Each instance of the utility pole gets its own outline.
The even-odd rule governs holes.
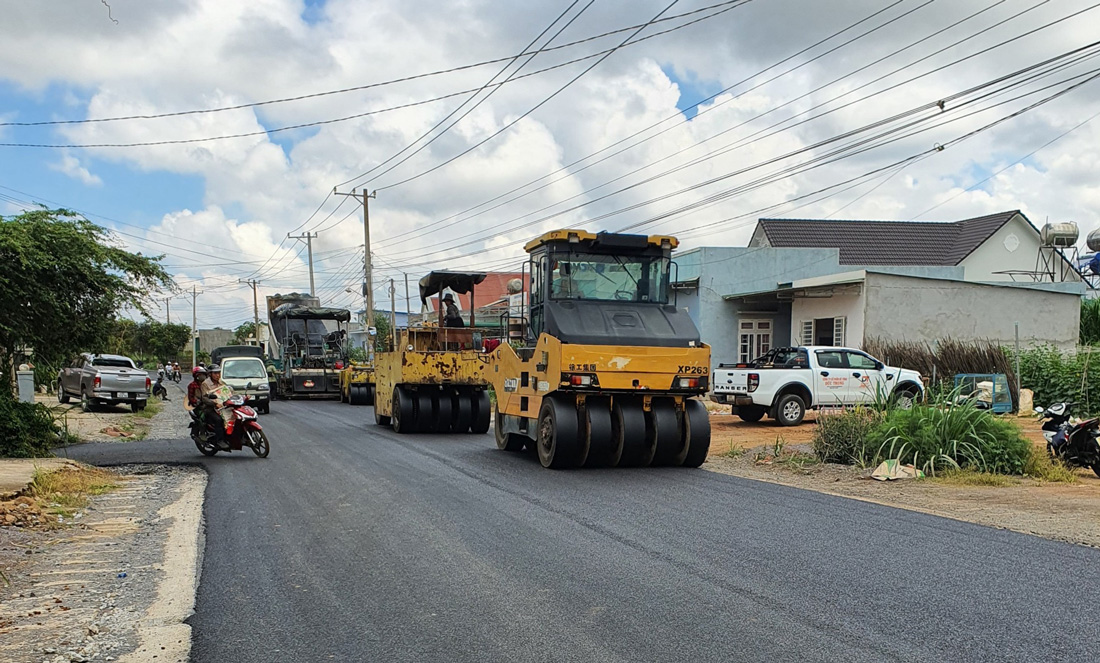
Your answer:
[[[192,368],[197,364],[197,350],[198,342],[197,319],[197,296],[202,293],[197,290],[197,286],[193,285],[192,291],[193,307],[192,334]]]
[[[259,322],[258,313],[258,305],[257,286],[259,282],[254,279],[250,280],[246,279],[238,279],[239,283],[243,283],[249,285],[253,291],[254,309],[254,329],[253,333],[259,346],[259,331],[258,326]]]
[[[369,199],[377,197],[377,191],[369,193],[365,187],[361,195],[364,223],[364,247],[365,251],[364,262],[364,290],[365,320],[364,328],[370,341],[369,330],[374,321],[374,311],[371,250],[370,239],[369,206]],[[351,193],[339,193],[334,190],[334,194],[358,198],[359,196],[353,189]],[[372,358],[374,353],[373,342],[369,343],[368,355]]]
[[[391,348],[396,349],[397,347],[397,335],[395,305],[395,293],[396,291],[393,278],[390,279],[389,291],[391,302],[391,311],[390,322],[392,342]]]
[[[287,234],[288,239],[305,240],[307,245],[308,262],[309,268],[310,290],[311,295],[316,296],[314,278],[314,270],[312,252],[312,239],[318,236],[318,232],[306,233],[295,235]]]
[[[171,298],[166,296],[165,300],[166,306],[166,324],[171,324],[170,315],[170,302]]]

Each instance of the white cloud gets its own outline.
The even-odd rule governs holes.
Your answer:
[[[386,186],[433,167],[506,126],[591,64],[589,60],[508,84],[438,140],[392,171],[368,182],[380,192],[370,207],[377,281],[439,267],[518,265],[522,243],[543,230],[567,224],[614,230],[670,213],[637,231],[684,234],[684,246],[745,242],[759,214],[907,219],[943,202],[924,218],[954,219],[1005,209],[1023,208],[1034,221],[1076,219],[1085,233],[1098,225],[1100,127],[1087,126],[970,192],[962,191],[1096,112],[1100,97],[1095,85],[916,163],[884,182],[881,178],[817,202],[775,206],[947,141],[993,118],[979,117],[679,213],[675,211],[827,151],[771,161],[831,136],[933,100],[1090,41],[1097,11],[802,125],[800,113],[821,102],[831,109],[1085,7],[1086,0],[1051,3],[921,63],[915,60],[1035,4],[1010,0],[952,29],[947,26],[989,4],[979,0],[901,4],[811,52],[762,73],[765,68],[884,7],[874,0],[769,0],[749,3],[707,22],[621,50],[514,127],[451,165],[395,188]],[[69,87],[55,112],[59,118],[73,117],[72,101],[86,99],[86,117],[159,113],[230,105],[372,83],[516,53],[561,10],[541,2],[424,2],[328,0],[317,23],[303,22],[301,0],[137,2],[112,1],[117,26],[106,20],[99,5],[79,2],[63,13],[25,2],[6,8],[7,37],[0,44],[0,74],[37,100],[52,86]],[[184,145],[89,149],[63,155],[56,168],[89,185],[99,180],[79,162],[91,157],[138,170],[202,177],[205,197],[198,211],[164,209],[162,221],[148,230],[145,251],[164,252],[183,280],[198,279],[213,312],[251,317],[251,292],[235,280],[257,273],[272,291],[308,288],[307,266],[285,234],[321,228],[314,245],[318,287],[334,304],[355,304],[344,289],[358,284],[354,248],[362,242],[361,212],[354,202],[332,197],[315,219],[299,228],[334,185],[373,168],[432,128],[465,100],[459,97],[320,127],[302,135],[278,134]],[[293,103],[149,120],[78,125],[35,134],[44,140],[75,143],[146,142],[250,132],[360,113],[479,87],[504,66],[500,64]],[[558,39],[562,42],[645,21],[665,4],[657,0],[596,4]],[[749,79],[686,123],[677,116],[685,94],[664,72],[715,90]],[[750,92],[745,91],[862,31],[919,6],[911,15]],[[535,57],[522,74],[611,46],[625,34]],[[946,31],[822,90],[814,90],[938,29]],[[605,147],[595,160],[524,186]],[[894,69],[902,71],[835,101],[830,100]],[[634,148],[630,134],[667,119]],[[5,127],[4,140],[26,136],[21,128]],[[40,49],[49,41],[66,43],[66,49]],[[715,177],[717,183],[679,193]]]
[[[51,168],[81,182],[86,186],[103,187],[103,182],[101,178],[91,173],[86,167],[82,166],[78,158],[69,154],[63,154],[60,162],[51,164]]]

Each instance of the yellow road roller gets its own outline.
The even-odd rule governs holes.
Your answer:
[[[486,374],[496,394],[495,435],[498,448],[513,452],[534,446],[543,467],[663,465],[697,467],[705,461],[710,443],[709,418],[700,397],[708,390],[710,351],[686,311],[676,308],[670,285],[671,252],[678,245],[677,238],[559,229],[545,234],[524,246],[529,255],[526,299],[521,308],[523,334],[493,348]]]
[[[340,397],[342,402],[354,405],[372,405],[374,401],[374,382],[373,378],[374,372],[373,366],[368,363],[349,360],[348,364],[342,369],[340,376]]]
[[[390,425],[397,433],[486,433],[490,426],[491,408],[485,372],[488,358],[483,351],[483,334],[479,332],[473,307],[461,327],[445,325],[443,300],[439,302],[437,320],[425,322],[401,331],[394,348],[376,353],[374,367],[375,395],[375,420],[378,425]],[[425,306],[429,297],[447,292],[469,294],[472,303],[475,285],[485,280],[485,273],[434,271],[420,280],[421,301]]]

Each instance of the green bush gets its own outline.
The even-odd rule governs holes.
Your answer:
[[[0,384],[0,457],[10,457],[25,458],[51,456],[50,447],[58,441],[59,429],[49,409],[43,404],[21,402],[15,399],[7,385]]]
[[[1082,348],[1076,352],[1063,352],[1051,346],[1039,346],[1020,351],[1019,359],[1021,387],[1034,390],[1034,404],[1045,408],[1054,403],[1063,401],[1078,403],[1075,413],[1086,416],[1100,413],[1100,393],[1094,396],[1090,392],[1090,383],[1100,378],[1100,353],[1095,359],[1091,358],[1091,348]]]
[[[871,462],[877,450],[868,451],[865,445],[870,434],[884,419],[884,415],[881,411],[871,408],[856,407],[857,409],[819,415],[813,436],[813,451],[820,461],[825,462],[865,466]]]
[[[865,447],[876,450],[873,462],[889,459],[897,459],[914,465],[930,476],[947,469],[971,469],[981,472],[1018,475],[1023,473],[1031,452],[1031,443],[1023,437],[1014,421],[999,418],[988,411],[977,409],[970,402],[958,404],[939,403],[931,406],[919,406],[909,410],[896,410],[888,413],[884,421],[872,430],[865,443]]]

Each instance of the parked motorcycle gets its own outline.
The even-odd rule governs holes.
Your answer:
[[[270,449],[268,439],[257,419],[257,412],[246,405],[244,397],[237,395],[225,399],[223,408],[231,408],[231,414],[224,426],[224,433],[206,421],[201,410],[197,409],[191,412],[190,434],[199,451],[207,456],[213,456],[219,451],[238,451],[247,445],[259,458],[267,457]],[[220,446],[218,442],[227,443],[229,450]]]
[[[1074,424],[1070,423],[1072,407],[1077,404],[1063,402],[1052,405],[1046,409],[1039,408],[1035,410],[1044,422],[1041,428],[1047,443],[1047,448],[1052,457],[1059,458],[1068,465],[1090,468],[1100,477],[1100,419],[1094,418]]]
[[[158,377],[152,388],[152,395],[166,401],[168,400],[168,394],[166,388],[163,384],[164,375],[158,375]]]

